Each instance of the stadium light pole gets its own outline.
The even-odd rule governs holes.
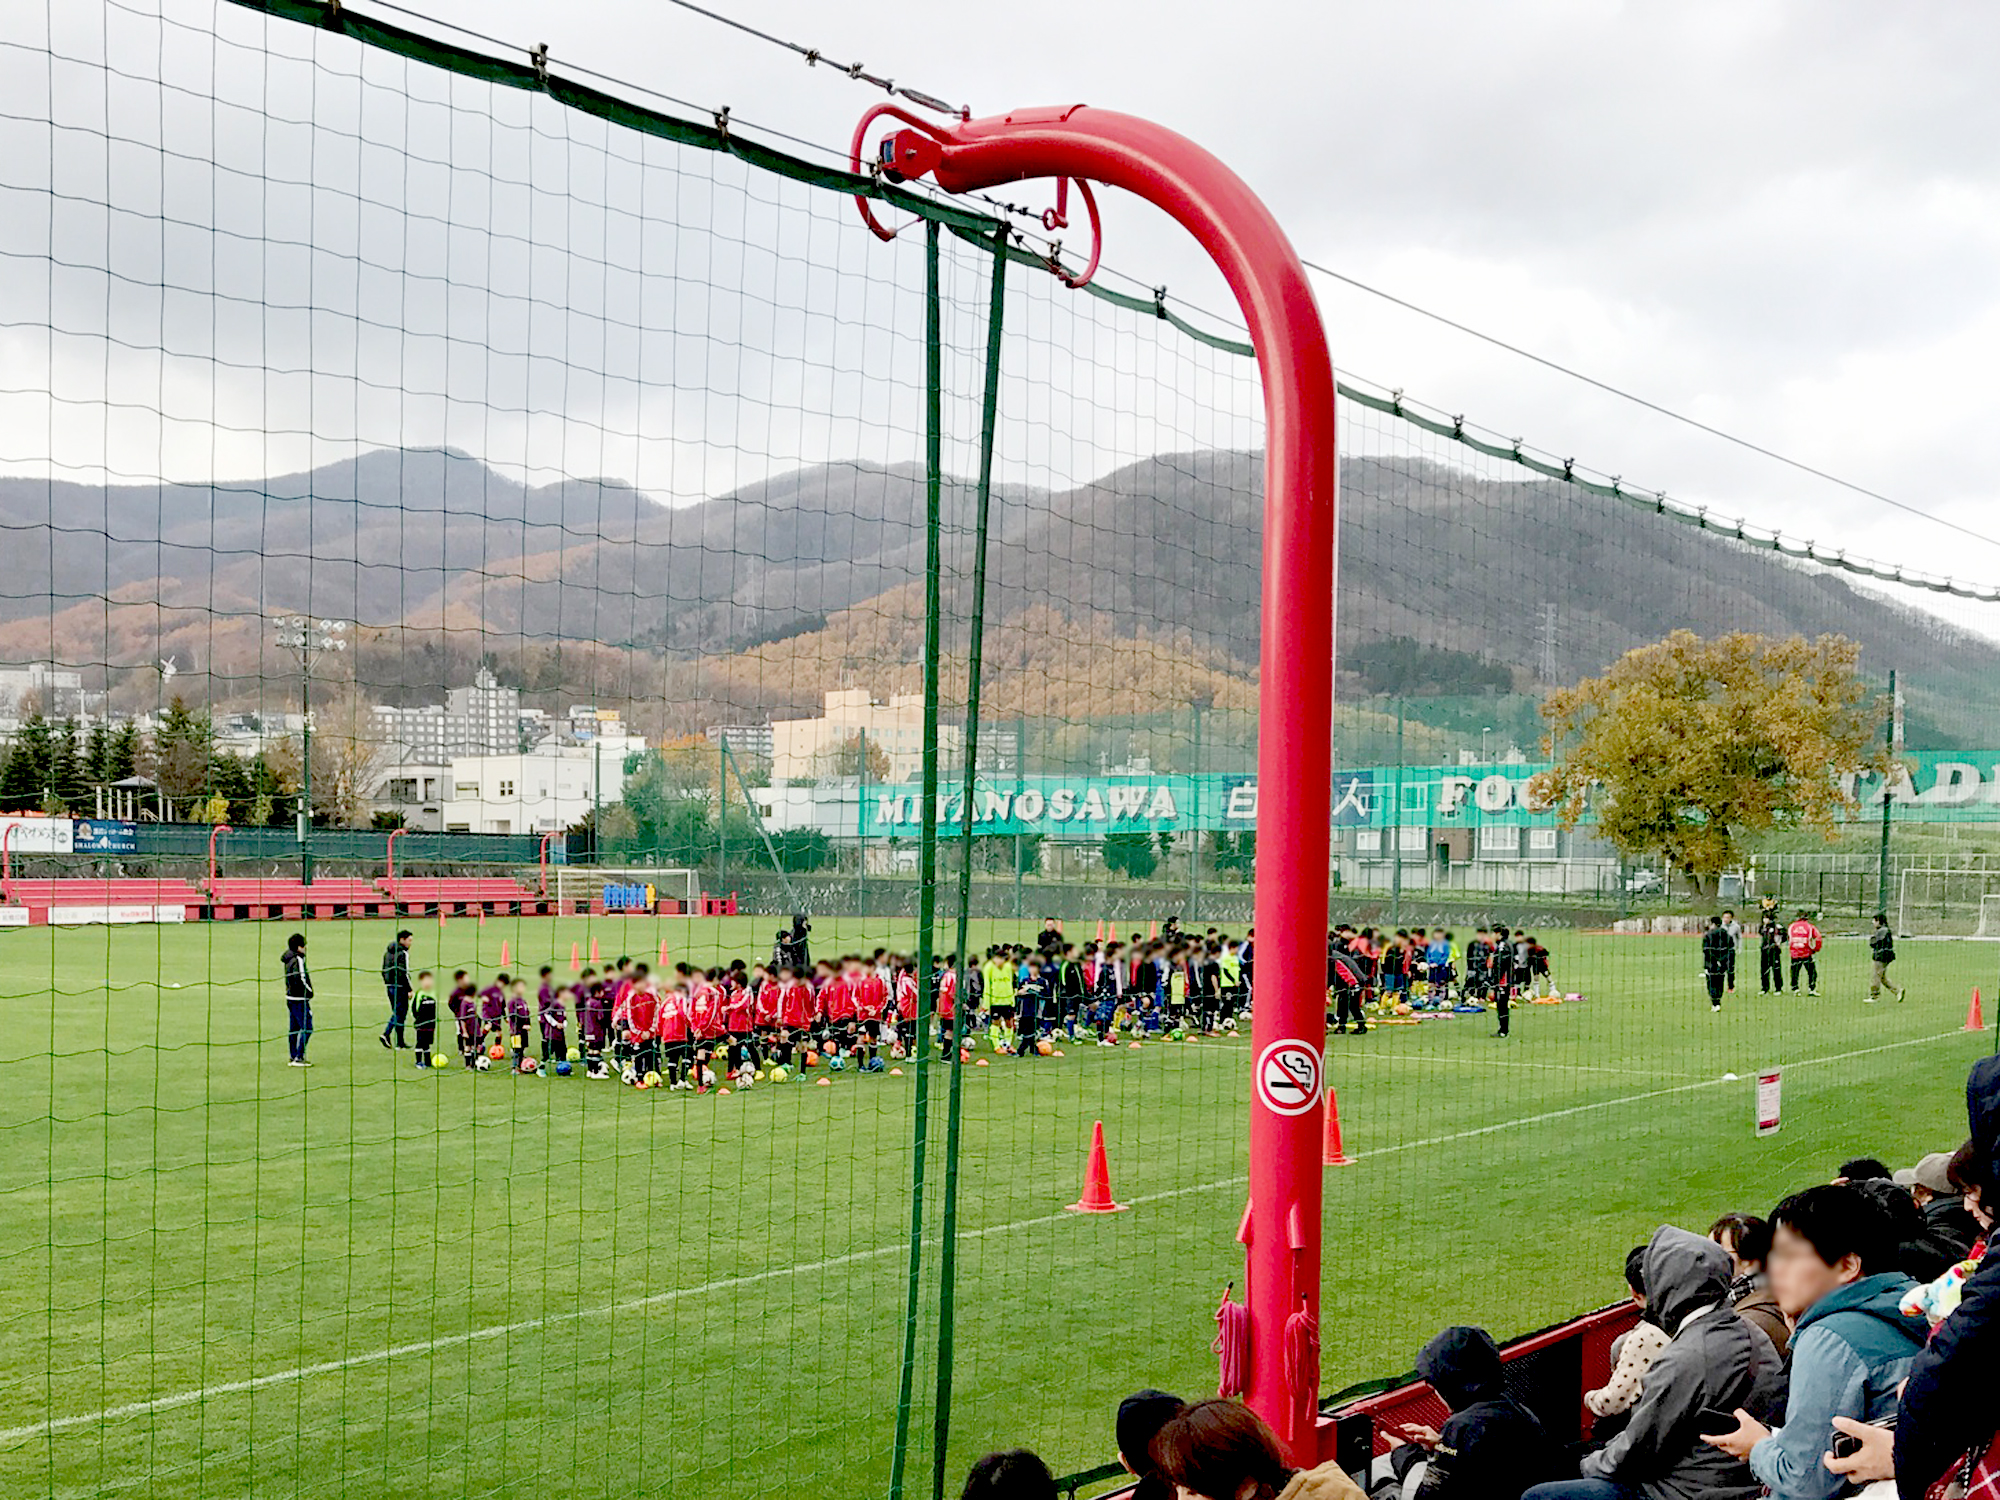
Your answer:
[[[301,795],[297,812],[297,828],[302,886],[312,885],[311,823],[312,813],[311,768],[312,712],[310,694],[313,667],[323,655],[346,651],[348,621],[302,617],[281,617],[273,622],[276,645],[292,654],[300,663],[302,720]]]
[[[1238,1234],[1247,1251],[1250,1331],[1244,1399],[1271,1423],[1294,1464],[1317,1462],[1317,1359],[1288,1359],[1288,1349],[1312,1348],[1320,1302],[1325,1101],[1324,946],[1328,907],[1336,485],[1334,376],[1321,318],[1300,260],[1272,213],[1236,174],[1196,143],[1145,119],[1084,106],[1035,108],[938,124],[880,104],[858,122],[852,148],[857,170],[870,123],[888,114],[907,126],[880,141],[875,166],[893,181],[931,177],[947,192],[971,192],[1035,178],[1090,180],[1125,189],[1166,211],[1195,237],[1230,284],[1256,350],[1266,416],[1259,696],[1259,867],[1254,908],[1262,945],[1253,1026],[1248,1208]],[[1072,287],[1085,283],[1096,266],[1096,251],[1081,275],[1054,268]],[[878,235],[891,237],[864,196],[859,205]],[[1045,227],[1062,222],[1065,180]]]

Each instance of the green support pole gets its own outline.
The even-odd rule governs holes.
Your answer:
[[[867,862],[867,845],[865,835],[865,807],[868,783],[868,739],[865,727],[859,733],[859,760],[857,786],[857,847],[858,851],[856,915],[866,916]]]
[[[958,1164],[962,1127],[962,1016],[971,962],[968,950],[978,731],[981,697],[991,482],[996,426],[1004,301],[1005,229],[995,231],[977,488],[960,837],[961,852],[954,948],[958,958],[957,984],[961,1003],[956,1005],[947,1054],[948,1098],[940,1256],[932,1490],[933,1500],[945,1500],[954,1357],[954,1340]],[[924,973],[920,995],[929,996],[929,976]],[[920,1029],[920,1045],[927,1043]]]
[[[1202,836],[1201,819],[1196,815],[1191,835],[1189,862],[1188,922],[1192,925],[1199,925],[1198,905],[1200,845]],[[1193,794],[1190,799],[1191,810],[1198,814],[1201,782],[1202,710],[1198,705],[1193,708]]]
[[[921,825],[919,859],[919,1033],[928,1022],[927,981],[934,944],[936,852],[938,800],[938,707],[941,636],[941,538],[942,354],[938,225],[930,222],[926,234],[926,453],[927,479],[925,631]],[[889,1493],[891,1500],[902,1500],[913,1402],[917,1328],[919,1319],[928,1125],[929,1047],[923,1046],[916,1052],[912,1152],[912,1188],[907,1294],[900,1381]]]
[[[309,887],[312,883],[311,822],[312,816],[311,767],[311,744],[310,667],[302,667],[302,732],[301,799],[297,821],[302,885]]]
[[[1014,837],[1013,866],[1014,900],[1014,916],[1017,921],[1025,918],[1022,869],[1024,852],[1024,839],[1018,830]],[[1026,735],[1024,712],[1017,712],[1016,741],[1016,802],[1024,787]]]
[[[728,763],[725,734],[718,736],[718,793],[717,826],[718,845],[717,860],[717,894],[727,890],[726,875],[727,841],[726,823]]]
[[[1889,876],[1891,817],[1890,780],[1894,767],[1885,767],[1881,814],[1876,891],[1876,911],[1887,913],[1887,889]],[[1892,758],[1896,751],[1896,714],[1897,672],[1893,668],[1889,673],[1889,702],[1884,729],[1885,750]]]
[[[1405,700],[1399,696],[1397,700],[1396,735],[1396,767],[1392,795],[1394,804],[1391,813],[1391,834],[1393,845],[1391,874],[1392,880],[1390,924],[1392,928],[1401,928],[1400,908],[1402,891],[1401,825],[1404,759]]]

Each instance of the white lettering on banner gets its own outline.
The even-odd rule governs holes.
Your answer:
[[[1224,808],[1224,818],[1234,821],[1255,821],[1257,814],[1257,784],[1253,782],[1242,782],[1231,788]]]
[[[1009,817],[1012,801],[1012,794],[996,792],[989,789],[980,791],[981,801],[975,816],[977,821],[1005,821]]]
[[[1459,775],[1447,775],[1440,780],[1440,811],[1442,815],[1451,816],[1461,811],[1474,785],[1473,777]]]
[[[1091,785],[1087,789],[1077,814],[1077,821],[1108,821],[1104,802],[1096,785]]]
[[[155,905],[97,905],[51,906],[48,910],[48,920],[51,925],[116,925],[158,923],[179,923],[185,920],[185,909],[176,903]]]
[[[26,927],[30,925],[30,913],[26,907],[18,906],[0,906],[0,928],[9,927]]]
[[[1978,768],[1971,763],[1943,761],[1934,766],[1934,784],[1919,797],[1921,801],[1947,806],[1964,806],[1979,801],[1981,790],[1981,776]]]
[[[1178,816],[1178,810],[1170,788],[1164,784],[1154,789],[1151,801],[1145,816],[1150,820],[1175,820]]]
[[[1013,818],[1021,822],[1034,822],[1042,816],[1045,808],[1045,799],[1038,790],[1028,789],[1015,795],[1013,807]]]
[[[1051,822],[1067,822],[1074,813],[1076,801],[1074,789],[1066,787],[1056,789],[1048,800],[1048,816]]]
[[[73,852],[73,822],[67,818],[31,817],[0,817],[0,829],[11,829],[6,841],[11,853],[44,853],[67,854]]]
[[[1483,813],[1495,814],[1505,811],[1513,803],[1515,783],[1505,777],[1496,774],[1487,776],[1478,782],[1474,795],[1475,804]]]
[[[1143,786],[1119,784],[1109,787],[1110,810],[1113,817],[1135,818],[1140,816],[1146,800],[1146,790]]]

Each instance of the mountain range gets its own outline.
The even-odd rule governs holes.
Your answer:
[[[914,691],[922,655],[925,485],[921,466],[835,462],[798,469],[694,505],[670,508],[615,479],[526,485],[458,451],[390,449],[255,483],[109,486],[0,477],[0,661],[78,664],[124,708],[154,704],[162,659],[175,665],[177,688],[232,708],[276,704],[297,675],[268,643],[267,616],[298,611],[356,621],[351,671],[372,701],[432,702],[484,660],[546,707],[581,698],[629,706],[649,733],[690,732],[712,722],[812,709],[830,686]],[[1339,645],[1402,639],[1504,666],[1521,692],[1574,679],[1675,628],[1846,635],[1862,643],[1867,671],[1899,667],[1913,704],[1955,742],[1987,742],[2000,717],[2000,646],[1848,577],[1543,480],[1496,480],[1430,460],[1359,455],[1341,461]],[[986,693],[991,711],[1130,714],[1191,703],[1252,708],[1258,643],[1262,454],[1227,450],[1154,455],[1072,488],[1001,484],[992,495]],[[943,484],[940,575],[948,661],[964,649],[974,496],[967,480]]]

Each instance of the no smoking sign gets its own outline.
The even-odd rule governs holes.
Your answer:
[[[1322,1061],[1320,1052],[1301,1039],[1282,1039],[1267,1046],[1259,1055],[1255,1074],[1258,1097],[1267,1109],[1280,1116],[1298,1116],[1309,1112],[1319,1101],[1322,1090]]]

